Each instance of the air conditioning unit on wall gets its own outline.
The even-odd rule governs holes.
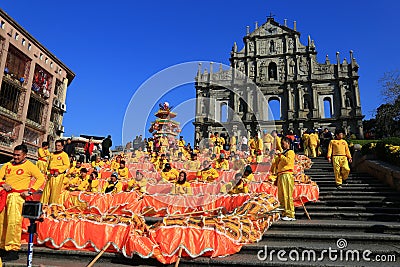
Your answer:
[[[66,112],[66,104],[62,103],[60,103],[60,109],[64,112]]]
[[[60,101],[56,98],[54,98],[53,101],[53,106],[58,107],[60,107]]]
[[[57,131],[60,132],[64,132],[64,126],[62,125],[58,125],[56,128]]]

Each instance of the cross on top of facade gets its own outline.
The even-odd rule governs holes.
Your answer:
[[[269,16],[267,16],[267,19],[272,19],[273,20],[276,15],[272,14],[272,13],[271,11]]]

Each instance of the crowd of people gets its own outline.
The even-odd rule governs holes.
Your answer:
[[[263,136],[255,135],[248,138],[244,136],[240,138],[223,136],[216,132],[211,135],[202,148],[198,146],[193,147],[181,136],[172,143],[161,138],[149,138],[131,152],[122,152],[111,157],[109,153],[105,152],[95,157],[87,156],[91,161],[87,162],[75,157],[74,152],[70,150],[68,141],[56,140],[55,151],[50,152],[48,143],[44,142],[38,152],[38,161],[35,165],[26,159],[27,148],[24,144],[15,147],[13,160],[0,169],[1,186],[0,197],[4,203],[0,215],[0,253],[4,260],[14,260],[18,258],[17,252],[20,248],[22,204],[33,194],[41,193],[40,201],[44,204],[62,204],[69,192],[80,191],[95,193],[115,194],[122,191],[146,194],[147,183],[172,184],[171,194],[184,195],[193,195],[191,182],[213,183],[219,176],[221,171],[233,170],[237,172],[231,181],[224,184],[220,190],[220,194],[236,194],[249,192],[249,183],[255,179],[252,166],[265,162],[271,165],[270,173],[275,176],[278,189],[278,198],[283,210],[282,219],[288,221],[296,221],[293,202],[294,179],[293,175],[297,138],[292,132],[282,136],[275,131],[270,133],[264,132]],[[347,144],[343,139],[343,131],[337,130],[335,140],[329,131],[318,134],[314,131],[303,134],[300,144],[308,155],[315,157],[319,155],[320,147],[326,150],[326,157],[334,166],[336,184],[339,189],[348,177],[351,156]],[[160,179],[146,177],[147,171],[137,169],[132,174],[126,165],[133,163],[143,163],[155,172],[159,173]],[[187,172],[196,172],[196,176],[189,181]],[[108,172],[112,172],[105,181],[101,176]],[[90,153],[90,141],[87,146]]]

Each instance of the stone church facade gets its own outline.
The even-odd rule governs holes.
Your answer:
[[[292,30],[285,24],[281,25],[270,16],[265,23],[251,32],[247,29],[247,35],[243,38],[244,44],[243,49],[239,51],[235,42],[231,52],[230,68],[224,71],[221,65],[218,70],[214,71],[215,66],[211,63],[208,71],[200,66],[196,78],[196,104],[195,135],[196,143],[203,138],[208,138],[212,132],[216,132],[239,136],[261,133],[275,129],[279,132],[292,130],[299,135],[307,129],[326,128],[333,130],[338,127],[344,128],[348,132],[355,133],[359,138],[363,138],[361,107],[358,82],[358,71],[359,67],[351,50],[349,60],[345,59],[341,62],[339,52],[336,53],[336,63],[331,63],[327,55],[324,63],[318,63],[316,46],[309,36],[307,45],[303,45],[300,41],[300,34],[296,29],[296,21]],[[267,108],[273,101],[279,108],[278,114],[273,118]]]

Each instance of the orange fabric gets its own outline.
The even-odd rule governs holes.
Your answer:
[[[137,169],[142,170],[146,179],[151,179],[147,184],[147,194],[140,194],[136,192],[122,192],[114,194],[79,192],[67,192],[63,195],[64,199],[63,206],[52,205],[44,207],[45,213],[43,222],[39,223],[37,242],[53,248],[84,249],[99,251],[111,242],[108,252],[120,252],[126,257],[132,257],[134,253],[142,257],[153,257],[165,264],[174,263],[178,258],[179,248],[183,248],[182,257],[196,257],[201,255],[209,257],[225,256],[238,252],[243,245],[259,241],[271,223],[278,219],[279,215],[268,213],[279,206],[277,199],[277,187],[271,183],[273,176],[269,174],[270,164],[254,164],[254,180],[248,184],[249,193],[232,195],[219,194],[222,184],[232,181],[237,171],[221,171],[218,178],[212,183],[195,182],[196,172],[187,172],[194,195],[190,196],[169,194],[172,184],[168,183],[162,184],[155,182],[161,179],[160,173],[155,171],[145,163],[134,163],[127,166],[133,174]],[[295,206],[301,206],[305,202],[318,200],[319,190],[314,182],[302,179],[308,183],[299,183],[301,179],[295,183],[293,197]],[[296,155],[295,160],[294,174],[299,176],[304,175],[304,169],[311,167],[311,162],[308,158]],[[151,227],[147,227],[142,216],[164,217],[164,220]],[[112,172],[103,169],[99,180],[102,186]]]

